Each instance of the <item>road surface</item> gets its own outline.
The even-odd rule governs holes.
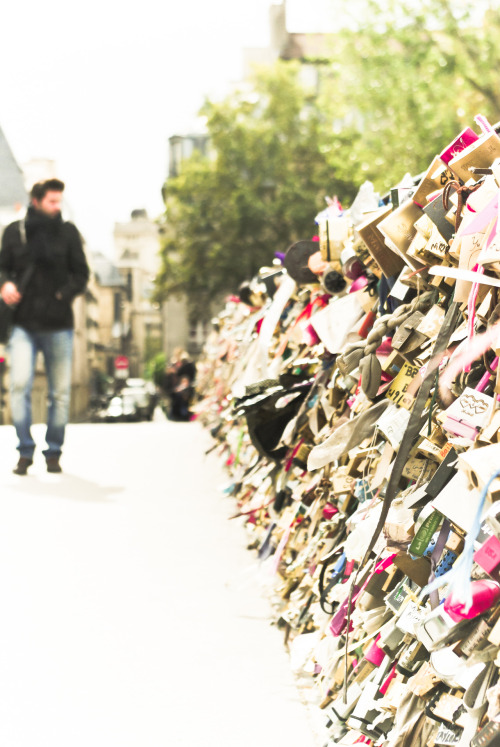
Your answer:
[[[69,426],[60,475],[47,474],[42,454],[44,426],[33,427],[40,449],[26,478],[10,473],[17,460],[13,427],[0,426],[0,747],[315,747],[307,712],[295,687],[280,632],[269,624],[269,607],[256,580],[254,555],[245,550],[246,535],[241,525],[227,520],[235,505],[219,489],[226,479],[216,458],[203,456],[210,439],[197,423],[156,422],[135,424],[78,424]]]

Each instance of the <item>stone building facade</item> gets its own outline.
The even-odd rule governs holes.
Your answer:
[[[153,301],[154,282],[160,266],[159,252],[160,248],[160,230],[158,224],[149,218],[146,210],[133,210],[129,221],[114,224],[115,262],[125,287],[126,301],[128,308],[128,325],[127,346],[125,352],[130,361],[130,376],[143,376],[145,365],[150,359],[163,350],[163,321],[160,305]]]

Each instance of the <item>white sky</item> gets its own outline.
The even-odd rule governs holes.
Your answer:
[[[153,217],[162,211],[160,190],[166,174],[168,158],[167,139],[170,135],[192,129],[205,95],[220,96],[227,92],[231,83],[242,79],[242,48],[267,46],[269,37],[268,11],[272,0],[144,0],[140,2],[100,0],[72,3],[65,0],[22,0],[2,3],[0,58],[0,123],[19,163],[34,158],[50,158],[56,160],[58,174],[67,184],[66,194],[76,222],[91,249],[111,253],[113,222],[128,219],[131,209],[146,207]],[[301,30],[320,30],[319,18],[331,9],[332,0],[289,0],[289,20]]]

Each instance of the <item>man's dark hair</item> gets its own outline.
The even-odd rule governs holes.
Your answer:
[[[65,184],[60,180],[55,178],[51,178],[42,182],[38,182],[34,184],[31,190],[30,195],[31,199],[42,200],[49,191],[63,192],[65,188]]]

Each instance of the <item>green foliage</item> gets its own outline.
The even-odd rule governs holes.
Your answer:
[[[145,364],[152,359],[154,359],[157,355],[161,354],[162,348],[163,347],[161,338],[156,336],[148,336],[145,338],[144,353],[144,358]]]
[[[155,355],[147,360],[145,367],[145,378],[160,386],[165,368],[167,363],[167,359],[165,353],[156,353]]]
[[[336,58],[333,66],[358,118],[353,128],[359,136],[352,146],[350,156],[360,164],[365,177],[371,179],[380,190],[384,191],[398,182],[406,171],[416,174],[425,169],[433,157],[465,126],[473,124],[473,115],[480,112],[494,122],[500,119],[500,82],[497,72],[500,61],[500,9],[497,4],[479,0],[474,3],[446,0],[421,0],[417,3],[403,3],[387,0],[383,6],[374,0],[358,0],[345,6],[356,11],[356,19],[342,35],[336,47]]]
[[[170,292],[186,292],[197,317],[207,315],[209,301],[220,292],[236,289],[240,282],[253,276],[261,266],[271,264],[275,251],[285,251],[294,240],[311,237],[315,232],[314,216],[325,206],[324,195],[337,192],[352,198],[354,190],[342,157],[332,150],[332,133],[325,130],[322,113],[314,104],[298,81],[298,65],[281,63],[273,70],[257,74],[253,93],[239,92],[221,103],[207,102],[202,110],[206,118],[212,153],[210,158],[194,157],[185,162],[180,175],[167,181],[164,190],[166,209],[166,238],[163,255],[163,267],[158,279],[159,298]]]
[[[211,146],[210,158],[195,155],[183,164],[181,175],[165,183],[166,229],[162,269],[157,279],[157,300],[171,293],[187,293],[193,317],[208,318],[210,303],[221,292],[234,291],[242,280],[251,278],[261,266],[271,264],[274,251],[284,251],[294,240],[310,237],[315,230],[314,216],[324,205],[324,196],[337,194],[344,205],[348,205],[362,183],[369,178],[382,194],[399,182],[407,171],[414,175],[426,169],[432,159],[464,126],[473,125],[473,115],[482,112],[492,123],[500,119],[500,45],[500,9],[495,1],[425,0],[409,4],[394,0],[344,0],[353,19],[332,40],[331,63],[318,66],[319,84],[313,94],[301,84],[299,63],[279,62],[273,69],[256,73],[252,91],[239,91],[221,103],[207,102],[203,109]]]

